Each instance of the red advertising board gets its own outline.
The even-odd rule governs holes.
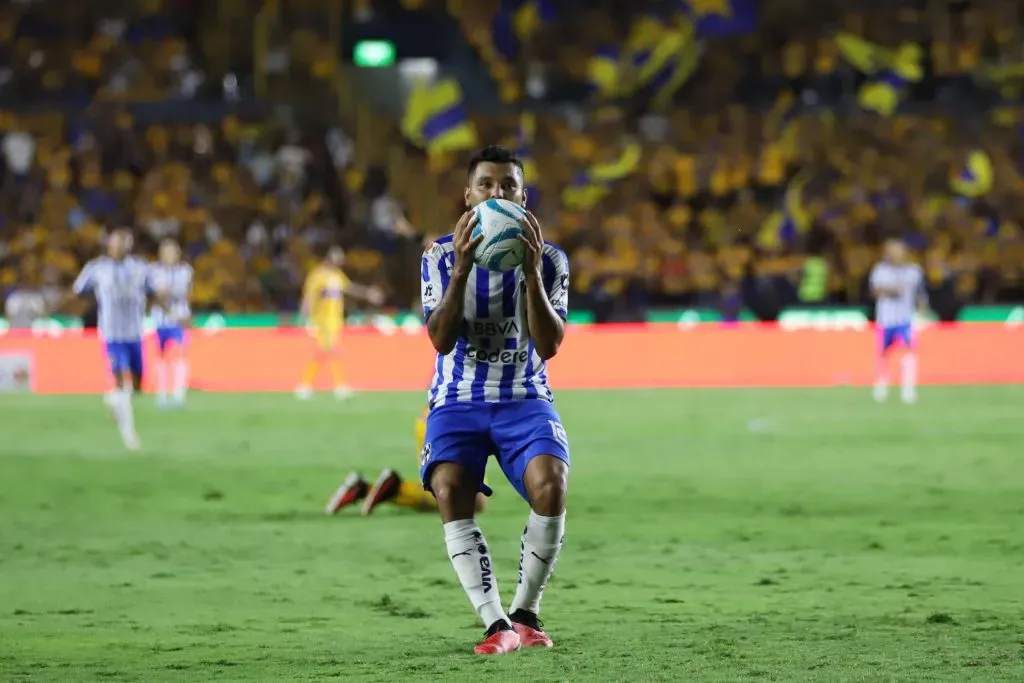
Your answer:
[[[875,364],[876,335],[872,330],[789,330],[751,325],[730,328],[708,325],[683,330],[673,325],[631,325],[586,326],[570,329],[559,356],[551,362],[550,377],[555,388],[794,386],[866,385],[872,382]],[[199,390],[244,392],[292,390],[313,350],[313,342],[301,329],[275,329],[227,329],[212,333],[193,332],[189,341],[192,385]],[[998,324],[979,323],[930,327],[919,336],[920,380],[925,384],[1024,383],[1024,329]],[[424,332],[384,334],[368,328],[347,332],[339,352],[350,384],[357,390],[425,390],[432,370],[432,350]],[[33,390],[39,393],[93,393],[105,390],[110,383],[101,341],[90,335],[40,336],[13,330],[0,338],[0,356],[13,354],[30,358]],[[152,359],[153,343],[147,341],[147,355]]]

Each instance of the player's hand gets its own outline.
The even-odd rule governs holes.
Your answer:
[[[542,266],[542,257],[544,244],[541,226],[532,212],[527,211],[526,216],[520,220],[524,233],[517,238],[525,245],[523,266],[525,274],[540,274]]]
[[[475,238],[471,237],[472,232],[478,221],[477,215],[475,211],[470,210],[463,214],[456,225],[453,237],[455,260],[453,277],[466,279],[474,266],[474,252],[484,237],[481,235]]]
[[[373,306],[379,307],[385,302],[385,296],[383,290],[376,286],[372,286],[367,289],[366,299]]]

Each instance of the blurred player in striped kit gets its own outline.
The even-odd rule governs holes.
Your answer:
[[[184,405],[187,393],[189,368],[185,351],[185,329],[190,318],[190,301],[193,277],[192,267],[181,260],[181,249],[173,239],[166,239],[159,246],[159,262],[151,266],[150,277],[153,289],[163,296],[151,308],[151,314],[156,330],[159,358],[156,365],[156,398],[159,407],[179,407]],[[169,382],[173,377],[172,390],[168,391]]]
[[[569,263],[562,250],[543,241],[541,227],[531,212],[522,220],[525,261],[511,272],[487,271],[474,264],[474,251],[480,239],[470,237],[477,218],[471,209],[489,198],[502,198],[526,207],[523,163],[504,147],[488,147],[473,157],[468,167],[464,201],[467,209],[452,234],[438,239],[423,255],[421,266],[421,298],[429,336],[436,353],[434,378],[427,394],[430,406],[421,458],[421,477],[425,488],[434,493],[443,525],[447,551],[460,583],[486,628],[484,640],[475,647],[476,654],[502,654],[524,647],[552,647],[538,617],[541,597],[562,548],[569,463],[569,443],[548,386],[545,362],[556,354],[563,338],[568,301]],[[492,493],[483,480],[489,455],[495,454],[504,475],[531,509],[521,538],[518,583],[508,612],[502,605],[490,550],[474,517],[477,492]]]
[[[141,445],[134,423],[132,394],[140,389],[143,370],[142,341],[147,298],[151,292],[148,262],[131,255],[132,235],[127,229],[116,229],[107,237],[107,254],[87,262],[73,285],[73,295],[80,296],[91,294],[96,298],[98,310],[98,331],[105,344],[107,356],[116,387],[105,395],[105,401],[111,411],[125,445],[130,450],[137,450]]]
[[[916,403],[917,360],[913,324],[916,312],[927,308],[927,296],[922,268],[908,261],[906,246],[900,239],[888,239],[884,246],[883,260],[874,266],[869,279],[871,290],[876,299],[876,326],[878,330],[876,377],[874,388],[874,399],[880,403],[886,400],[889,386],[888,357],[893,349],[903,346],[903,354],[900,360],[901,388],[901,398],[904,403]]]

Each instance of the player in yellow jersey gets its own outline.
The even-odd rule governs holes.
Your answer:
[[[331,374],[335,395],[339,398],[347,398],[352,391],[347,387],[340,362],[337,357],[337,348],[344,324],[344,302],[346,295],[365,300],[375,306],[383,303],[384,297],[380,288],[360,285],[351,282],[343,271],[345,255],[341,247],[331,246],[326,250],[325,257],[308,275],[304,285],[300,314],[305,319],[316,342],[316,350],[304,369],[296,394],[300,398],[310,398],[313,394],[312,386],[321,366],[327,365]]]
[[[350,473],[328,502],[325,511],[328,515],[333,515],[343,508],[362,501],[361,511],[363,515],[370,515],[379,504],[390,502],[398,506],[421,511],[437,510],[435,497],[424,489],[418,476],[412,480],[403,480],[395,469],[385,468],[372,486],[358,471]],[[415,429],[418,446],[417,453],[422,454],[425,440],[427,409],[417,419]],[[478,492],[476,500],[476,512],[482,512],[486,506],[486,497]],[[417,472],[420,464],[418,456],[416,463]]]

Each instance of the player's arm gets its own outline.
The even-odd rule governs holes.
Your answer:
[[[147,267],[144,279],[144,287],[146,295],[150,300],[164,310],[169,312],[170,308],[171,294],[168,287],[165,286],[161,287],[156,274],[156,269],[152,267]]]
[[[468,278],[473,266],[473,253],[483,236],[472,239],[471,232],[476,223],[476,212],[467,212],[458,220],[453,237],[455,264],[445,284],[442,259],[443,247],[434,246],[424,254],[421,266],[421,296],[428,332],[432,345],[439,354],[446,355],[454,348],[462,328],[464,317],[464,301]]]
[[[384,301],[385,297],[382,289],[375,286],[369,286],[351,282],[346,276],[344,280],[344,294],[367,302],[374,306],[380,306]]]
[[[57,311],[62,309],[78,299],[92,293],[94,286],[94,266],[91,260],[83,268],[72,285],[71,290],[63,293],[53,305],[52,310]]]
[[[882,276],[882,272],[876,267],[871,273],[869,280],[870,290],[875,298],[891,298],[898,297],[900,293],[900,288],[886,282]]]
[[[523,220],[524,235],[520,236],[526,247],[524,262],[526,313],[529,336],[542,359],[547,360],[556,355],[564,336],[564,323],[567,312],[568,262],[560,250],[550,249],[553,253],[552,264],[548,267],[554,271],[548,275],[552,282],[550,293],[544,286],[544,260],[545,246],[539,222],[531,212],[527,212],[527,217]]]
[[[882,286],[878,287],[874,287],[873,291],[875,298],[897,298],[900,294],[900,288],[895,286],[884,287],[886,286]]]
[[[192,292],[194,273],[192,267],[186,264],[178,267],[184,268],[184,282],[181,284],[180,291],[174,293],[169,287],[167,290],[167,298],[166,309],[168,313],[172,313],[175,306],[175,297],[184,301],[189,312],[191,311],[192,297]],[[191,314],[181,315],[180,310],[174,317],[177,323],[183,327],[189,325]]]
[[[321,283],[318,271],[315,270],[307,275],[304,283],[299,312],[301,318],[308,319],[316,303],[321,291]]]

